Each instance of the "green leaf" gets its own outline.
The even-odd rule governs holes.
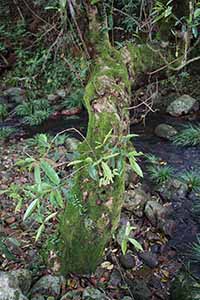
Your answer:
[[[141,177],[143,177],[143,173],[140,167],[137,163],[135,159],[133,157],[129,157],[129,161],[132,168],[135,173]]]
[[[125,239],[122,240],[121,248],[123,255],[125,255],[127,250],[127,240]]]
[[[64,207],[63,198],[60,192],[61,191],[56,190],[58,191],[55,191],[55,198],[58,205],[62,208]]]
[[[66,166],[71,166],[79,164],[83,162],[83,160],[76,160],[74,161],[73,161],[67,164],[69,165]]]
[[[45,225],[44,224],[40,224],[42,225],[38,228],[37,233],[35,238],[35,242],[36,240],[37,242],[40,237],[45,228]]]
[[[36,159],[32,158],[28,157],[28,158],[20,160],[19,160],[14,164],[17,166],[24,167],[36,161],[34,160]]]
[[[41,166],[45,174],[50,180],[53,184],[58,185],[60,184],[60,180],[58,175],[51,165],[49,165],[46,161],[42,160],[44,161],[41,161]]]
[[[113,178],[114,176],[110,168],[107,163],[106,163],[102,161],[101,164],[103,171],[103,173],[105,185],[110,184],[108,183],[113,182]]]
[[[39,200],[37,199],[35,199],[35,200],[31,202],[31,203],[28,207],[24,215],[23,219],[24,221],[32,214],[35,209],[37,205]]]
[[[55,197],[55,193],[53,190],[50,194],[50,195],[49,199],[51,204],[53,205],[51,206],[55,206],[56,202]]]
[[[196,19],[200,17],[200,8],[197,8],[194,12],[194,18]]]
[[[34,176],[36,184],[40,185],[41,183],[40,168],[39,166],[35,166],[34,171]]]
[[[136,240],[132,238],[128,238],[129,242],[131,242],[131,245],[132,243],[134,247],[138,250],[143,251],[143,248],[140,243]]]
[[[93,5],[97,4],[100,0],[91,0],[91,4]]]
[[[103,160],[107,160],[111,158],[113,158],[119,155],[121,153],[113,153],[115,154],[111,154],[103,157]]]
[[[98,174],[96,169],[94,165],[90,165],[88,168],[88,172],[90,177],[94,180],[97,180],[98,178]]]

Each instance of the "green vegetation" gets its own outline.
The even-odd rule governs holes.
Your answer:
[[[156,166],[149,166],[148,171],[149,175],[151,180],[157,184],[160,184],[158,185],[165,183],[167,181],[173,176],[174,172],[173,168],[169,166],[162,166],[158,165]]]
[[[131,93],[138,93],[142,85],[154,85],[156,76],[157,85],[160,78],[181,69],[188,64],[188,56],[192,56],[191,43],[198,41],[199,1],[179,3],[174,9],[172,1],[138,1],[130,0],[104,1],[98,0],[84,1],[64,0],[56,1],[32,0],[30,5],[23,1],[19,1],[2,5],[8,20],[0,28],[0,57],[3,75],[0,82],[5,90],[10,86],[20,88],[25,92],[23,96],[16,99],[9,95],[5,96],[10,102],[7,108],[3,105],[0,106],[0,118],[5,119],[8,113],[22,119],[23,125],[36,126],[48,119],[51,115],[58,116],[72,108],[84,105],[89,117],[87,132],[85,139],[80,132],[83,141],[79,145],[72,161],[68,163],[65,145],[67,135],[63,134],[52,138],[45,134],[40,134],[27,141],[20,160],[16,164],[17,171],[27,172],[29,176],[21,181],[26,183],[20,186],[20,190],[13,184],[1,194],[7,193],[8,197],[17,201],[16,212],[24,208],[24,221],[31,217],[35,219],[38,226],[35,238],[36,242],[50,226],[57,239],[59,234],[59,241],[54,245],[53,238],[48,244],[59,263],[59,271],[65,275],[69,273],[89,273],[94,272],[102,257],[106,246],[110,240],[118,225],[124,198],[126,164],[129,163],[137,176],[144,177],[138,162],[139,153],[134,148],[131,139],[135,136],[130,134],[130,121],[129,110],[131,103]],[[151,180],[157,184],[163,184],[173,176],[173,168],[163,165],[153,156],[149,156],[150,166],[148,170]],[[187,141],[187,145],[199,145],[199,127],[193,127],[189,131],[176,136],[174,142],[178,144]],[[130,236],[132,228],[128,222],[121,246],[122,253],[126,252],[128,243],[142,251],[141,245]],[[196,190],[199,183],[196,177],[185,176],[190,189]],[[12,134],[13,128],[0,128],[0,138],[5,140]],[[178,8],[186,7],[181,14]],[[151,90],[150,99],[154,97]],[[178,36],[179,30],[182,35]]]
[[[136,239],[132,238],[131,237],[131,232],[135,229],[136,229],[135,227],[130,225],[130,222],[127,222],[126,226],[124,226],[120,229],[119,233],[118,233],[121,245],[121,249],[124,256],[125,255],[127,251],[128,245],[128,243],[132,244],[137,251],[143,251],[143,249],[141,245]]]
[[[190,191],[199,192],[200,192],[200,176],[199,172],[193,170],[185,172],[181,175],[181,179],[187,184]]]
[[[4,127],[0,128],[0,140],[5,140],[9,138],[12,134],[16,132],[16,129],[15,128],[7,127]]]
[[[176,135],[173,139],[174,144],[184,146],[195,146],[200,144],[200,127],[197,125],[187,125],[182,131]]]
[[[25,102],[21,104],[16,107],[16,112],[18,116],[23,117],[23,122],[31,126],[38,125],[42,123],[44,121],[50,116],[52,112],[52,108],[51,108],[49,103],[48,100],[44,99],[40,99],[38,100],[34,100],[29,102]]]
[[[193,259],[196,263],[200,263],[200,236],[197,236],[197,240],[194,244],[193,242],[192,249],[192,261]]]
[[[3,120],[8,114],[7,108],[6,104],[0,104],[0,120]]]

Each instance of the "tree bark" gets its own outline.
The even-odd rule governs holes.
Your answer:
[[[105,155],[105,151],[106,146],[116,147],[116,145],[125,151],[131,146],[122,142],[123,137],[129,133],[130,123],[128,109],[130,105],[130,97],[131,87],[138,75],[158,67],[163,63],[159,55],[146,45],[129,45],[121,51],[112,48],[109,42],[108,35],[102,32],[97,7],[88,4],[88,18],[90,21],[90,39],[95,45],[98,56],[95,61],[95,66],[85,90],[84,101],[88,112],[89,118],[88,129],[86,139],[79,147],[80,159],[85,161],[77,166],[77,172],[74,178],[67,205],[60,226],[61,239],[62,243],[61,247],[62,253],[61,263],[62,273],[66,274],[70,272],[83,273],[90,273],[94,271],[101,260],[106,245],[111,238],[113,233],[117,227],[123,202],[123,197],[125,182],[124,177],[126,165],[126,160],[121,161],[121,167],[120,176],[114,176],[113,181],[106,185],[99,186],[99,181],[91,178],[86,163],[88,157],[94,161],[98,161]],[[107,161],[110,168],[118,168],[120,158],[117,156]],[[98,165],[98,177],[102,178],[102,169]],[[95,147],[103,144],[105,147]],[[108,134],[112,129],[112,135]],[[106,145],[104,142],[106,138]]]

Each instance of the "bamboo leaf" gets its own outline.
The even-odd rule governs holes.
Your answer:
[[[131,242],[131,245],[132,243],[134,247],[138,250],[143,251],[143,248],[140,243],[136,240],[132,238],[128,238],[129,242]]]
[[[38,229],[35,239],[35,241],[39,241],[38,240],[40,237],[45,228],[45,226],[43,223]]]
[[[127,250],[127,241],[128,240],[124,239],[122,241],[121,247],[123,255],[125,255]]]
[[[79,164],[83,162],[83,160],[76,160],[74,161],[73,161],[67,164],[69,165],[66,166],[73,166]]]
[[[97,180],[98,178],[98,174],[96,169],[94,165],[90,165],[88,168],[88,172],[90,177],[94,180]]]
[[[34,171],[34,176],[36,184],[40,185],[41,183],[40,168],[39,166],[35,166]]]
[[[60,180],[58,175],[51,165],[49,165],[46,161],[42,160],[44,161],[41,161],[41,166],[45,174],[50,180],[53,184],[58,185],[60,184]]]
[[[46,218],[45,217],[44,223],[48,222],[50,219],[54,218],[57,214],[57,212],[55,212],[51,214]]]
[[[61,191],[56,190],[58,191],[55,191],[55,198],[58,205],[62,208],[64,207],[63,198],[60,192]]]
[[[37,199],[35,199],[35,200],[31,202],[31,203],[28,207],[24,215],[23,219],[24,221],[32,214],[35,209],[37,205],[39,200]]]
[[[129,161],[132,168],[135,173],[141,177],[143,177],[143,173],[140,167],[136,161],[133,157],[129,157]]]

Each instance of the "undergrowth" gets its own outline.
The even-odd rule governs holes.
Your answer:
[[[198,125],[188,125],[179,133],[173,138],[173,143],[177,145],[186,146],[196,146],[200,144],[200,126]]]

